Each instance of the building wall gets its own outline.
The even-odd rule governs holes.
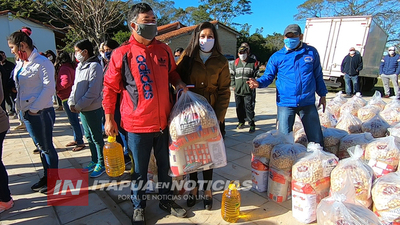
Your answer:
[[[233,55],[236,59],[236,51],[237,39],[235,34],[219,26],[219,29],[217,29],[219,39],[223,54],[228,54]],[[176,48],[181,47],[185,49],[187,46],[190,40],[192,33],[188,34],[185,34],[172,39],[167,43],[173,52]]]
[[[13,57],[8,46],[7,37],[11,35],[14,32],[21,29],[24,26],[28,27],[32,29],[32,33],[31,37],[33,41],[33,43],[37,48],[39,52],[44,52],[47,50],[51,50],[56,54],[56,50],[55,37],[54,32],[50,29],[46,27],[36,23],[31,22],[31,21],[20,18],[10,18],[6,15],[2,15],[0,18],[0,25],[1,29],[0,36],[0,50],[3,50],[8,58]]]

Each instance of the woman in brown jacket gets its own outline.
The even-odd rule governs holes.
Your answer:
[[[192,91],[205,97],[213,108],[219,121],[222,135],[224,136],[225,132],[223,123],[230,99],[230,76],[228,62],[223,55],[219,44],[217,32],[213,24],[205,22],[196,27],[189,44],[178,62],[177,71],[180,75],[184,83],[194,85]],[[211,190],[213,169],[204,171],[203,170],[204,188],[204,208],[210,210],[212,207],[212,194]],[[187,201],[188,208],[195,205],[199,187],[197,172],[190,174],[190,180],[195,181],[197,185],[191,192]]]

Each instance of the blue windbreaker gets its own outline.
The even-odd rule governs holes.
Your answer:
[[[277,105],[284,107],[301,107],[315,104],[315,92],[321,97],[325,96],[328,92],[323,79],[323,75],[318,52],[315,48],[304,43],[303,42],[301,47],[295,50],[288,50],[284,47],[280,50],[274,53],[269,60],[263,76],[257,80],[260,88],[266,87],[271,84],[276,76],[277,100]]]
[[[400,74],[400,56],[397,54],[393,55],[395,56],[386,55],[381,61],[380,68],[380,74],[391,75],[395,74],[398,75]]]

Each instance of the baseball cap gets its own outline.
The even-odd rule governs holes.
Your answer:
[[[390,46],[388,50],[391,50],[395,51],[396,50],[394,46],[391,46],[391,48]]]
[[[295,36],[296,34],[296,36],[301,34],[301,28],[296,24],[291,24],[287,26],[284,31],[284,36],[285,36],[289,33],[293,33]]]
[[[245,46],[240,46],[238,50],[238,52],[246,51],[248,48]]]

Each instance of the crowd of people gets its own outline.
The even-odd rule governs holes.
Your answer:
[[[187,85],[194,85],[191,91],[204,97],[213,108],[219,123],[221,134],[225,137],[225,118],[232,88],[235,96],[236,110],[238,122],[237,129],[242,129],[247,119],[250,134],[255,132],[255,88],[264,88],[276,80],[276,92],[278,130],[286,135],[292,131],[296,115],[300,115],[308,140],[324,145],[314,94],[320,95],[319,103],[325,110],[327,89],[323,80],[322,70],[318,53],[315,48],[302,42],[303,33],[297,24],[288,25],[284,31],[284,47],[272,55],[267,64],[263,76],[259,77],[259,63],[247,43],[242,43],[238,49],[238,58],[230,64],[223,55],[216,27],[207,21],[196,27],[186,48],[177,48],[174,52],[165,44],[156,40],[157,20],[151,7],[145,3],[138,3],[132,7],[127,18],[131,34],[130,40],[120,45],[110,38],[99,46],[99,56],[95,52],[95,46],[88,40],[81,40],[74,44],[74,58],[67,52],[60,51],[55,54],[50,50],[40,54],[30,37],[32,31],[26,27],[10,35],[7,40],[11,53],[15,55],[16,65],[7,60],[4,52],[0,50],[1,72],[0,99],[3,103],[0,113],[0,158],[2,151],[2,144],[9,127],[5,102],[9,105],[9,116],[15,115],[22,121],[18,129],[26,128],[36,147],[35,152],[39,153],[44,171],[43,177],[30,188],[34,191],[48,193],[47,179],[57,179],[57,175],[48,178],[47,169],[58,169],[58,156],[52,141],[55,118],[54,100],[60,106],[55,110],[64,110],[71,125],[74,139],[66,145],[73,147],[71,151],[79,151],[85,148],[83,134],[88,142],[92,161],[81,170],[93,178],[101,176],[105,171],[103,155],[104,135],[116,136],[123,147],[127,161],[132,160],[134,169],[132,175],[133,186],[146,182],[150,157],[153,151],[157,164],[159,182],[171,183],[168,146],[169,138],[168,118],[174,103],[171,97],[171,89],[188,91]],[[194,206],[202,190],[204,209],[212,209],[212,187],[213,169],[202,171],[206,189],[200,190],[197,173],[191,173],[189,177],[197,186],[188,194],[187,207]],[[342,65],[342,70],[346,78],[346,93],[351,96],[352,90],[348,83],[352,80],[354,92],[358,91],[357,76],[362,67],[362,58],[351,48]],[[146,203],[144,189],[133,188],[131,192],[134,211],[132,218],[134,224],[144,224]],[[160,208],[177,217],[186,217],[187,211],[171,200],[172,190],[160,187]],[[0,212],[11,208],[13,204],[8,185],[8,177],[4,165],[0,159]],[[382,79],[387,76],[385,84],[394,76],[398,77],[400,65],[398,56],[389,48],[389,55],[383,59],[381,69]],[[385,94],[389,96],[386,85]]]

